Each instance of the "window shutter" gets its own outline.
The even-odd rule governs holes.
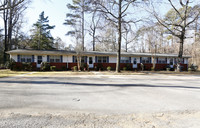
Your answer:
[[[32,55],[32,62],[34,62],[34,55]]]
[[[47,62],[50,62],[50,59],[48,54],[47,57]]]
[[[129,63],[131,63],[131,57],[129,57]]]
[[[157,64],[158,62],[158,57],[157,59]]]
[[[149,57],[150,63],[152,63],[152,59],[153,58]]]
[[[99,63],[97,61],[97,56],[95,56],[95,63]]]
[[[183,59],[183,65],[184,63],[184,57]]]
[[[20,55],[17,55],[17,62],[22,62],[20,61],[21,59]]]
[[[140,63],[142,63],[142,57],[140,57]]]
[[[166,65],[167,63],[167,57],[166,59]]]
[[[107,56],[107,63],[109,63],[109,56]]]
[[[61,54],[60,58],[61,64],[63,61],[63,56]]]

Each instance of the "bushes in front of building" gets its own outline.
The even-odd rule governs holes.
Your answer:
[[[88,66],[87,63],[81,63],[81,68],[80,66],[81,70],[81,71],[85,71],[88,70]]]
[[[103,69],[103,64],[102,63],[98,63],[96,67],[95,65],[95,70],[98,71],[102,71]]]
[[[42,62],[40,70],[41,69],[43,71],[50,71],[50,63],[48,62]]]
[[[50,70],[52,71],[56,71],[56,66],[50,66]]]
[[[78,69],[78,67],[77,66],[73,66],[72,69],[73,71],[77,71]]]
[[[192,64],[188,67],[188,71],[197,71],[198,70],[198,66]]]
[[[107,68],[107,71],[111,71],[111,67],[109,65]]]

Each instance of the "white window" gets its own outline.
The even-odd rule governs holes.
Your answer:
[[[152,63],[150,61],[150,57],[142,57],[142,63]]]
[[[32,62],[32,56],[30,55],[21,55],[21,62]]]
[[[100,63],[108,63],[107,60],[107,56],[98,56],[97,58],[97,62]]]
[[[121,61],[119,62],[124,63],[131,63],[129,61],[129,57],[121,57]]]
[[[81,63],[83,63],[87,62],[87,57],[86,56],[82,56],[81,59]],[[77,56],[74,56],[74,60],[75,62],[73,63],[77,63]]]
[[[166,63],[166,58],[158,58],[158,64],[166,64],[167,62]]]
[[[62,61],[61,60],[60,56],[50,56],[50,62],[54,63],[58,63]]]
[[[175,58],[175,63],[176,65],[179,61],[179,58]],[[182,59],[184,58],[180,59],[180,63],[184,64],[184,59]]]

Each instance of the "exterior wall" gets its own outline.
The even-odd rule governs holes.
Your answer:
[[[188,64],[188,59],[186,58],[184,58],[184,64]]]
[[[77,63],[73,63],[73,55],[63,55],[63,63],[51,63],[51,66],[57,66],[55,67],[59,70],[64,69],[70,69],[74,66],[77,66]],[[112,55],[113,56],[109,56],[109,63],[102,63],[104,70],[106,70],[109,65],[112,69],[114,69],[116,68],[116,63],[117,57]],[[167,58],[167,64],[156,64],[156,70],[165,70],[167,65],[168,64],[170,63],[170,60],[172,57],[167,57]],[[130,64],[132,70],[133,66],[133,58],[136,58],[137,60],[137,69],[141,70],[140,62],[140,58],[139,56],[135,57],[132,56],[131,58],[131,62]],[[95,61],[95,56],[99,56],[97,55],[87,55],[87,64],[89,64],[89,57],[93,57],[93,63],[94,65],[93,67],[94,69],[96,65],[97,67],[97,63]],[[188,58],[184,58],[184,64],[181,64],[182,67],[183,65],[183,70],[187,70],[188,64]],[[149,64],[144,64],[145,70],[151,70],[152,65],[153,67],[153,62]],[[33,66],[36,67],[37,65],[37,59],[39,55],[34,55],[34,62]],[[17,54],[11,54],[10,57],[11,58],[15,60],[17,63]],[[41,55],[43,60],[43,62],[47,62],[47,55]],[[124,66],[125,68],[127,64],[125,63],[126,64],[121,63],[120,66],[120,67],[122,70]],[[173,57],[173,63],[174,65],[175,59],[176,57]],[[155,64],[157,61],[157,57],[155,60]],[[161,58],[166,58],[166,57],[158,57]],[[20,66],[20,64],[17,65]],[[105,54],[104,56],[106,56]],[[152,58],[151,60],[153,60]]]
[[[68,56],[64,56],[63,54],[63,63],[67,63],[68,61]]]
[[[78,65],[76,64],[78,63],[68,63],[68,69],[71,70],[72,70],[73,67]]]
[[[155,70],[166,70],[166,68],[168,64],[156,64],[155,66]],[[144,66],[144,70],[151,70],[151,69],[153,66],[153,64],[151,63],[147,64],[143,64]],[[138,63],[138,69],[141,70],[141,65],[142,64]]]
[[[182,68],[183,71],[187,71],[188,67],[188,64],[181,64]]]
[[[56,70],[67,70],[67,63],[50,63],[50,66],[56,66]]]
[[[20,69],[18,70],[22,69],[22,63],[20,62],[16,62],[16,66],[15,69]],[[36,63],[34,62],[30,63],[32,64],[32,70],[36,70],[37,68],[36,67]]]
[[[97,67],[99,65],[97,64],[101,64],[103,66],[103,70],[107,70],[108,69],[106,68],[110,66],[112,70],[115,70],[116,68],[116,63],[98,63],[94,63],[94,67]],[[120,67],[121,71],[124,67],[127,67],[127,64],[130,65],[130,69],[132,70],[133,68],[131,67],[133,67],[132,63],[120,63]]]
[[[72,60],[73,56],[74,55],[70,55],[68,56],[67,57],[67,62],[69,63],[73,63],[73,58]]]
[[[12,54],[11,56],[10,54],[10,58],[12,58],[16,63],[17,61],[17,55],[16,54]]]
[[[109,56],[109,63],[116,63],[117,59],[117,57],[111,56]]]

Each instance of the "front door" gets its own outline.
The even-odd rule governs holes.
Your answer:
[[[173,62],[173,58],[170,58],[170,68],[173,68],[173,64],[174,66]]]
[[[133,58],[133,68],[137,68],[137,58]]]
[[[42,56],[37,56],[37,68],[40,68],[41,66],[42,60]]]
[[[89,68],[93,68],[94,67],[93,62],[93,57],[89,57]]]

